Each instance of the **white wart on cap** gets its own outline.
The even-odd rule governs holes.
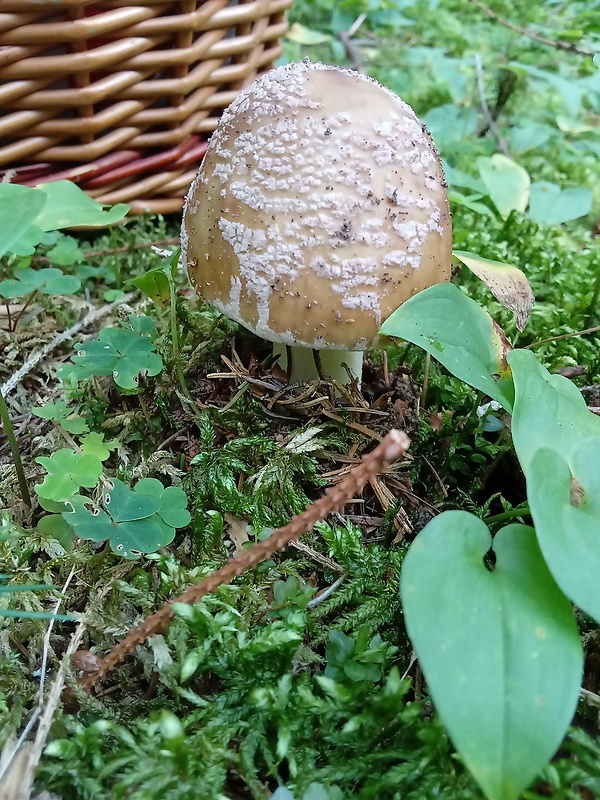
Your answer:
[[[282,66],[265,74],[240,93],[222,117],[185,202],[181,247],[190,278],[200,295],[230,317],[268,341],[317,349],[362,350],[375,344],[381,323],[413,293],[450,278],[451,252],[451,220],[442,167],[433,141],[410,107],[376,81],[354,72],[317,63],[301,62]]]

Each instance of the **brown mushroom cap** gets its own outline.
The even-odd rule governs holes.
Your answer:
[[[354,72],[316,63],[302,62],[280,67],[265,74],[240,93],[222,117],[186,200],[182,231],[182,251],[191,281],[200,295],[230,317],[267,340],[308,347],[359,350],[374,344],[381,323],[410,296],[451,276],[451,220],[443,171],[435,144],[410,107],[372,79]]]

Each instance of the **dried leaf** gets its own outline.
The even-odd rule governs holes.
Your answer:
[[[486,284],[496,299],[505,307],[514,313],[517,328],[521,331],[525,328],[535,300],[531,287],[524,273],[512,265],[483,258],[475,254],[463,251],[453,251],[453,256],[465,265]]]
[[[227,534],[235,547],[234,556],[237,556],[245,551],[244,544],[249,541],[248,528],[249,522],[234,515],[229,513],[225,513],[224,518],[228,526]]]

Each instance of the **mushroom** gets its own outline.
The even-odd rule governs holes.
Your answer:
[[[196,292],[226,315],[275,345],[293,382],[324,376],[347,384],[350,373],[361,379],[363,350],[376,345],[381,324],[400,305],[417,292],[451,277],[451,218],[440,156],[427,130],[407,104],[371,78],[346,69],[305,61],[281,66],[261,76],[240,93],[222,116],[186,198],[181,236],[183,259]],[[321,351],[315,365],[312,352]],[[286,349],[293,363],[286,363]]]

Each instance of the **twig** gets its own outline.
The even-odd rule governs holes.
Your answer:
[[[482,61],[480,53],[476,53],[475,57],[476,77],[480,103],[486,121],[487,127],[495,138],[499,148],[507,158],[512,158],[506,142],[500,133],[488,105],[485,90]]]
[[[583,688],[580,688],[580,699],[589,705],[594,706],[600,709],[600,695],[597,694]]]
[[[84,255],[86,259],[109,255],[117,254],[146,249],[167,245],[180,245],[180,237],[171,237],[171,238],[149,242],[139,243],[132,245],[109,249],[95,251],[85,252]],[[37,263],[48,262],[50,259],[46,256],[37,256],[32,259],[32,262]]]
[[[478,0],[467,0],[478,8],[491,19],[510,30],[537,42],[561,50],[568,52],[572,52],[584,56],[593,57],[596,53],[578,48],[575,44],[558,40],[552,40],[520,27],[500,17],[491,9]]]
[[[136,627],[100,661],[99,669],[81,679],[80,686],[85,690],[89,691],[150,636],[166,631],[174,616],[173,603],[195,603],[209,593],[214,593],[219,586],[229,583],[236,577],[255,567],[313,528],[316,523],[342,507],[347,500],[359,492],[370,479],[388,468],[390,464],[403,456],[408,449],[411,440],[402,432],[392,429],[370,454],[363,457],[358,465],[336,485],[326,489],[324,496],[311,505],[301,514],[293,517],[288,525],[275,530],[268,539],[257,543],[250,549],[228,560],[224,567],[212,573],[199,583],[187,589],[182,595],[165,603],[160,610],[145,619]]]
[[[346,577],[342,574],[334,583],[327,587],[307,603],[307,608],[311,609],[316,607],[329,598],[342,583]]]
[[[290,542],[290,546],[296,550],[325,568],[342,574],[345,570],[336,562],[320,553],[304,543],[295,541],[296,542]]]
[[[18,371],[11,376],[0,388],[0,392],[5,398],[9,394],[38,363],[42,361],[55,349],[60,345],[75,336],[78,332],[111,313],[119,306],[124,303],[129,303],[138,293],[132,292],[120,299],[108,305],[90,312],[82,320],[58,335],[40,350],[29,357]]]
[[[348,31],[340,31],[338,37],[342,44],[351,62],[352,66],[357,72],[366,73],[366,66],[360,50],[354,42],[350,39],[356,32],[365,20],[367,15],[362,13],[355,21]]]

